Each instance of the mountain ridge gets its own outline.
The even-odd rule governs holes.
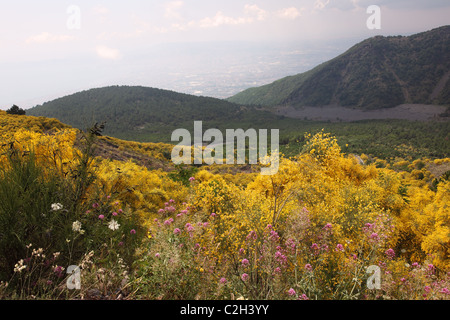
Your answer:
[[[444,26],[432,30],[408,36],[376,36],[365,40],[355,45],[342,54],[304,73],[286,77],[269,84],[260,87],[250,88],[227,99],[230,102],[268,107],[287,105],[295,107],[336,105],[369,110],[395,107],[404,104],[427,104],[450,105],[450,26]]]

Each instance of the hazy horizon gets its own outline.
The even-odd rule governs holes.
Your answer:
[[[5,4],[0,12],[0,83],[3,89],[0,95],[0,109],[6,109],[15,104],[26,109],[53,99],[92,88],[114,85],[138,85],[171,90],[184,93],[225,98],[250,87],[262,85],[287,76],[304,72],[342,53],[353,45],[367,38],[379,35],[410,35],[450,24],[450,2],[446,0],[426,1],[413,0],[379,1],[355,0],[282,0],[275,2],[266,0],[214,2],[205,0],[163,1],[148,1],[130,0],[125,4],[118,1],[59,1],[45,0],[38,3],[30,1],[18,1]],[[365,23],[370,15],[366,11],[371,4],[381,7],[381,29],[370,30]]]

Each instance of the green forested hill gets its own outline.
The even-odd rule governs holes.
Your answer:
[[[170,132],[177,128],[188,128],[193,125],[194,120],[201,120],[212,125],[252,119],[256,121],[261,118],[273,119],[277,117],[264,112],[256,111],[250,107],[244,107],[219,99],[189,95],[166,90],[136,86],[113,86],[84,91],[48,102],[26,111],[28,115],[40,116],[56,118],[63,122],[75,127],[82,129],[86,128],[97,122],[106,122],[105,134],[119,138],[140,141],[148,141],[150,135],[153,140],[167,141],[170,137]]]
[[[336,105],[369,109],[387,108],[406,103],[450,105],[450,26],[446,26],[429,31],[407,37],[400,36],[390,37],[377,36],[364,41],[354,46],[343,54],[305,73],[284,78],[270,84],[260,87],[248,89],[228,99],[231,102],[252,105],[272,106],[283,105],[290,105],[294,107]]]

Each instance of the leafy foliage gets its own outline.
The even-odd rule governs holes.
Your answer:
[[[9,114],[18,115],[24,115],[26,114],[25,110],[22,110],[24,109],[18,107],[17,105],[14,105],[9,109],[5,111]]]

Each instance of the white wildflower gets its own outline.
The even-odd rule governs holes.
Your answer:
[[[24,269],[27,267],[27,266],[23,264],[24,262],[24,261],[22,258],[16,265],[15,263],[14,272],[19,272],[19,273]]]
[[[108,225],[108,228],[114,231],[115,230],[117,230],[120,226],[120,225],[117,221],[116,222],[113,218]]]
[[[35,256],[40,257],[43,253],[43,249],[41,248],[37,249],[33,249],[32,254],[32,256]]]
[[[63,205],[59,203],[55,203],[51,205],[52,212],[53,211],[58,211],[62,209],[63,207]]]
[[[82,225],[80,221],[77,221],[73,222],[72,226],[72,230],[75,232],[79,232],[81,234],[85,233],[83,232],[85,231],[81,229],[81,227]]]

